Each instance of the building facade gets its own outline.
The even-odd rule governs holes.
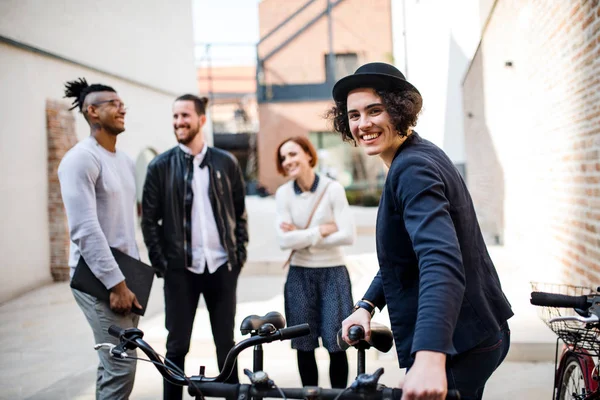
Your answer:
[[[256,69],[254,65],[214,66],[201,65],[197,70],[198,91],[209,98],[209,108],[213,125],[213,132],[221,134],[228,133],[239,133],[256,132],[258,128],[258,115],[256,99]]]
[[[0,248],[3,256],[0,265],[4,278],[0,284],[0,302],[55,279],[65,279],[67,232],[56,173],[57,164],[68,148],[89,134],[89,127],[80,114],[67,111],[71,102],[62,99],[65,81],[85,77],[89,83],[103,83],[114,87],[127,104],[126,131],[119,137],[118,148],[126,152],[137,162],[139,187],[144,176],[147,160],[175,144],[171,120],[171,108],[174,97],[186,92],[196,93],[191,0],[176,0],[172,2],[134,0],[124,3],[116,0],[100,3],[88,0],[64,0],[57,2],[29,2],[7,0],[0,2],[0,109],[2,123],[0,130],[0,189],[3,193],[0,197]]]
[[[488,241],[504,244],[520,267],[530,274],[530,279],[583,285],[596,288],[600,280],[600,139],[600,8],[598,1],[567,0],[550,2],[530,0],[496,0],[483,32],[479,47],[463,82],[467,167],[467,179],[481,224]]]
[[[392,5],[392,24],[394,56],[395,64],[419,90],[423,98],[423,107],[415,130],[422,136],[436,144],[444,150],[464,176],[468,167],[466,163],[463,117],[462,81],[479,42],[482,29],[494,0],[455,0],[451,1],[439,0],[393,0]]]
[[[299,134],[309,136],[320,150],[323,163],[318,167],[334,174],[345,186],[361,188],[380,185],[386,173],[380,161],[366,157],[331,134],[331,128],[323,118],[323,113],[332,105],[330,95],[332,84],[340,77],[354,72],[357,67],[367,62],[381,61],[395,64],[420,91],[423,96],[424,105],[416,130],[423,136],[443,148],[464,175],[466,168],[462,99],[462,80],[477,47],[483,26],[494,0],[458,0],[451,2],[440,0],[423,1],[415,0],[381,0],[366,2],[354,0],[289,1],[283,5],[276,1],[265,0],[259,4],[260,38],[258,49],[258,94],[260,129],[258,140],[259,181],[271,191],[284,180],[273,170],[274,146],[285,137]],[[334,54],[332,71],[327,71],[327,56],[330,52]]]
[[[274,0],[264,0],[259,4],[260,40],[258,45],[257,96],[260,128],[257,140],[259,183],[272,193],[284,180],[276,171],[275,154],[278,144],[286,138],[294,136],[308,136],[318,149],[320,159],[318,170],[333,175],[347,187],[373,184],[382,179],[384,172],[382,164],[376,160],[366,158],[360,151],[341,141],[333,132],[323,115],[332,106],[331,90],[336,80],[355,71],[359,65],[373,61],[393,62],[391,15],[391,0],[373,0],[368,2],[368,7],[363,0],[317,0],[313,1],[299,0],[280,1]]]

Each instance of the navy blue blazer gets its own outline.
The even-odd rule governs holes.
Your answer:
[[[364,297],[381,309],[387,304],[401,369],[411,366],[417,351],[428,350],[454,355],[469,350],[499,330],[501,325],[514,314],[502,290],[498,276],[483,239],[469,192],[457,169],[442,150],[414,132],[401,146],[392,162],[385,183],[378,210],[376,230],[377,252],[380,269]]]

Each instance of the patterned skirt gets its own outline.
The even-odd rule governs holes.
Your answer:
[[[302,351],[312,351],[320,346],[317,338],[321,337],[324,347],[330,352],[336,352],[343,351],[337,346],[336,336],[343,320],[351,314],[353,305],[349,275],[345,266],[318,268],[291,266],[286,280],[284,292],[286,318],[288,327],[304,323],[309,323],[311,330],[311,335],[291,339],[292,348]]]

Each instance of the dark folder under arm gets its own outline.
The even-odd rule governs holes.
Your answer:
[[[142,305],[142,309],[132,307],[132,312],[143,316],[146,310],[153,281],[154,276],[154,272],[153,268],[134,258],[116,249],[111,248],[112,253],[121,271],[125,277],[126,283],[129,289],[136,295],[138,302]],[[81,255],[70,284],[71,288],[75,289],[93,296],[103,301],[110,302],[110,292],[92,272]]]

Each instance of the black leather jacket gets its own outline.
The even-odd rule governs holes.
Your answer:
[[[167,269],[187,267],[184,249],[184,200],[183,196],[187,164],[184,151],[177,146],[154,158],[148,167],[143,193],[142,208],[142,230],[151,263],[160,278]],[[248,242],[247,217],[245,207],[245,188],[243,176],[237,160],[229,153],[209,146],[206,155],[200,166],[209,168],[210,181],[209,186],[209,195],[221,243],[228,255],[229,268],[240,270],[246,261],[247,255],[246,247]]]

